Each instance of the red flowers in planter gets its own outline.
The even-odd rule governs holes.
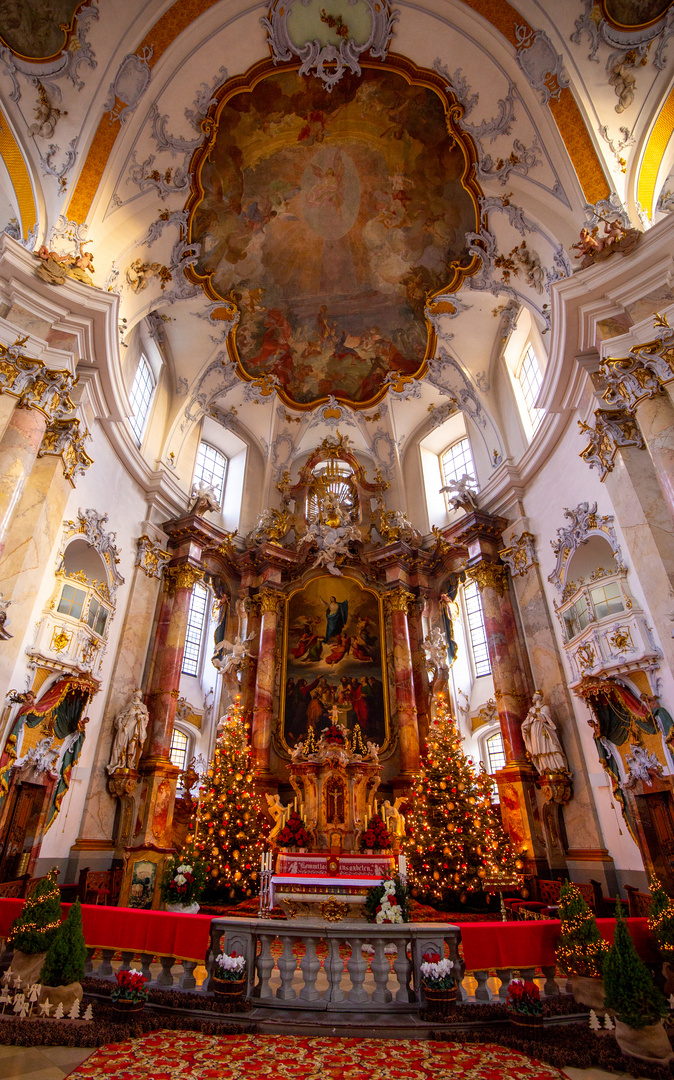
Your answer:
[[[325,732],[325,740],[329,743],[338,743],[341,745],[345,745],[345,737],[344,730],[338,725],[332,724]]]
[[[148,992],[145,986],[147,979],[143,974],[135,969],[117,971],[115,975],[117,986],[111,991],[111,1000],[116,1001],[121,1000],[138,1002],[147,1000]]]
[[[380,815],[376,814],[370,820],[365,833],[361,835],[361,849],[386,849],[390,847],[391,843],[391,837]]]
[[[543,1005],[540,1000],[540,991],[538,985],[532,982],[514,978],[508,986],[508,993],[507,1008],[518,1014],[534,1016],[540,1016],[543,1011]]]
[[[291,813],[287,823],[278,835],[278,841],[279,845],[286,847],[292,846],[305,847],[310,843],[310,838],[303,821],[298,812],[293,810]]]

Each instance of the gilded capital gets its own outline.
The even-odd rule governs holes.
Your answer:
[[[274,614],[278,616],[281,612],[284,601],[283,595],[266,587],[258,593],[255,599],[258,601],[261,615],[268,613]]]
[[[410,607],[415,602],[415,596],[403,587],[399,586],[384,595],[384,606],[387,614],[396,611],[401,611],[407,615]]]
[[[0,393],[6,393],[17,398],[19,407],[36,409],[44,414],[50,423],[63,418],[74,411],[74,404],[70,396],[70,392],[78,381],[67,369],[48,369],[43,361],[29,358],[23,355],[20,350],[26,339],[18,339],[11,347],[0,346]]]
[[[161,548],[160,544],[144,534],[137,539],[137,551],[135,565],[141,569],[148,577],[160,578],[163,570],[171,555]]]
[[[635,447],[643,449],[645,445],[636,420],[627,409],[596,409],[595,414],[595,426],[579,421],[580,430],[588,434],[590,441],[579,455],[591,468],[597,468],[602,482],[613,469],[615,458],[620,447]]]
[[[475,566],[466,569],[467,576],[476,582],[480,593],[486,588],[493,588],[500,596],[504,595],[507,589],[507,572],[506,567],[502,564],[483,561]]]
[[[173,594],[179,589],[191,589],[195,584],[203,579],[204,575],[204,570],[186,563],[167,568],[165,572],[165,583],[170,595]]]
[[[663,331],[661,337],[634,347],[625,357],[604,359],[599,369],[607,384],[607,389],[603,396],[608,405],[622,407],[632,414],[641,402],[660,393],[663,386],[674,378],[674,329],[669,326],[667,319],[657,314],[653,325]]]

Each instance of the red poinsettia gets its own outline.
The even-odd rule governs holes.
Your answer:
[[[542,1015],[543,1005],[540,1000],[540,990],[536,983],[519,979],[513,979],[508,986],[507,1008],[513,1012],[526,1015],[537,1016]]]
[[[123,1000],[134,1002],[138,1002],[147,1000],[148,992],[145,986],[147,979],[143,974],[135,969],[117,971],[115,975],[117,986],[112,989],[111,996],[112,1001]]]
[[[388,849],[391,844],[391,837],[380,815],[376,814],[370,820],[367,828],[365,832],[361,837],[361,849]]]
[[[310,838],[304,822],[297,811],[293,810],[291,813],[287,823],[278,835],[278,844],[285,847],[290,846],[305,847],[310,843]]]

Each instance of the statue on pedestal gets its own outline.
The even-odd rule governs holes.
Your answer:
[[[114,722],[114,737],[107,771],[110,776],[119,770],[136,770],[146,737],[149,720],[148,710],[142,700],[142,690],[136,689],[128,706],[117,715]]]
[[[533,695],[532,704],[522,725],[522,733],[527,751],[536,770],[540,774],[562,772],[568,772],[568,763],[557,734],[548,706],[544,704],[542,694],[538,691]]]

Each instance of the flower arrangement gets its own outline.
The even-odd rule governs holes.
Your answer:
[[[368,890],[365,905],[368,921],[380,924],[387,923],[406,923],[410,921],[409,914],[409,901],[407,885],[401,881],[400,876],[396,875],[384,881],[382,885],[372,887]]]
[[[291,846],[306,847],[310,842],[310,837],[303,820],[297,811],[293,809],[285,826],[279,833],[277,838],[280,846],[287,847]]]
[[[148,991],[145,985],[147,981],[146,977],[139,971],[135,969],[117,971],[115,976],[117,985],[113,989],[110,996],[112,1001],[124,1001],[136,1003],[145,1002],[148,996]]]
[[[382,819],[381,815],[377,813],[369,820],[366,830],[361,836],[360,842],[361,850],[369,849],[376,850],[381,850],[388,849],[391,845],[391,837]]]
[[[213,973],[214,977],[223,981],[237,982],[244,978],[246,963],[244,956],[240,955],[234,951],[230,954],[221,953],[215,959]]]
[[[446,958],[442,958],[438,952],[423,954],[420,968],[423,985],[426,989],[435,990],[450,990],[456,985],[452,971],[454,962]]]
[[[540,990],[536,983],[519,979],[513,979],[508,986],[508,994],[506,1006],[509,1011],[517,1015],[535,1017],[542,1016],[543,1010],[543,1004],[540,1000]]]
[[[161,896],[164,903],[190,905],[198,900],[205,886],[207,877],[205,864],[197,859],[177,855],[169,859],[166,865],[162,879],[161,888]]]
[[[345,733],[342,727],[334,723],[333,722],[325,732],[325,741],[328,743],[337,743],[341,745],[345,745],[346,741]]]

